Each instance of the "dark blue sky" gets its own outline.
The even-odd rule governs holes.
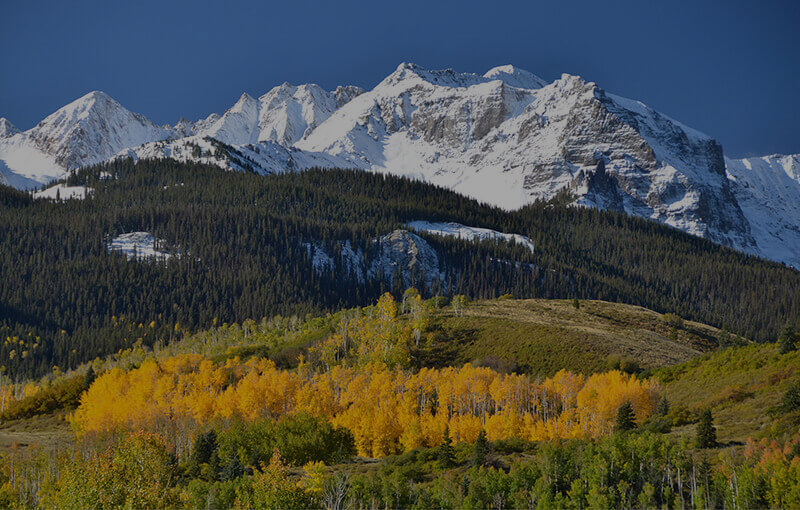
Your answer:
[[[401,2],[341,0],[315,3],[289,0],[270,2],[141,0],[133,1],[0,1],[0,113],[22,129],[30,128],[50,112],[93,89],[104,90],[130,109],[163,123],[225,111],[244,90],[256,96],[285,80],[292,83],[315,82],[329,89],[348,82],[370,89],[403,60],[429,67],[481,73],[496,65],[512,63],[551,81],[564,72],[581,75],[611,92],[639,100],[720,140],[730,156],[800,152],[800,1],[782,1],[597,1],[569,0],[502,2],[462,0],[457,2],[407,0]]]

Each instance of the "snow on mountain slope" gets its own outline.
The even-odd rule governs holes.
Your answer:
[[[60,164],[56,162],[55,157],[44,152],[28,143],[23,134],[19,134],[0,141],[0,175],[5,183],[19,189],[31,189],[48,182],[63,175],[65,170]]]
[[[206,121],[204,126],[194,129],[193,133],[214,138],[230,145],[244,145],[267,141],[272,141],[285,146],[290,146],[299,140],[308,132],[325,120],[337,109],[362,92],[358,87],[340,87],[331,93],[314,84],[307,84],[296,86],[285,83],[256,99],[244,93],[236,104],[213,122]]]
[[[228,145],[256,144],[249,152],[272,154],[255,160],[269,166],[263,171],[291,170],[296,161],[316,165],[319,158],[314,155],[293,156],[291,151],[282,147],[256,146],[263,142],[274,142],[288,147],[328,117],[336,109],[361,93],[361,89],[352,86],[340,87],[329,93],[314,84],[295,86],[283,84],[257,99],[244,93],[234,106],[222,115],[214,114],[193,123],[182,118],[174,127],[159,127],[142,115],[131,112],[103,92],[94,91],[59,109],[30,130],[20,133],[5,119],[0,120],[0,181],[22,189],[33,188],[59,177],[69,170],[105,161],[122,153],[141,153],[146,157],[174,157],[188,161],[196,160],[192,151],[180,158],[181,150],[198,142],[191,137],[212,137]],[[334,157],[322,157],[320,163],[326,165],[341,162]],[[187,137],[185,141],[173,142]],[[215,162],[206,157],[207,162]]]
[[[732,182],[735,196],[750,224],[757,246],[754,252],[762,256],[785,262],[800,269],[800,155],[795,155],[778,155],[741,159],[726,159],[728,177]]]
[[[21,131],[9,121],[5,118],[0,118],[0,139],[9,137],[15,135]]]
[[[45,152],[54,156],[59,164],[68,169],[72,169],[106,160],[125,148],[139,145],[156,140],[166,139],[173,135],[171,130],[157,126],[142,115],[131,112],[103,92],[94,91],[60,109],[46,118],[35,127],[23,133],[26,139]]]
[[[547,82],[538,77],[532,73],[518,68],[512,65],[502,65],[494,68],[486,72],[483,76],[489,79],[498,79],[513,87],[527,89],[537,89],[546,86]]]
[[[453,222],[430,222],[422,220],[419,220],[408,223],[408,228],[419,232],[428,232],[436,235],[454,237],[470,241],[477,240],[493,240],[519,244],[534,253],[534,244],[532,240],[526,236],[518,234],[508,234],[485,228],[468,226]]]
[[[161,240],[155,238],[152,233],[140,231],[122,234],[117,236],[109,242],[107,248],[109,252],[118,252],[123,254],[130,260],[137,260],[144,261],[153,260],[163,262],[169,259],[172,255],[163,249]]]
[[[769,162],[729,163],[727,172],[721,146],[713,139],[636,101],[609,94],[592,82],[566,74],[549,84],[531,73],[509,65],[493,68],[483,75],[426,69],[405,62],[369,92],[350,86],[328,92],[313,84],[294,86],[284,83],[256,99],[244,93],[229,111],[194,122],[183,119],[172,127],[159,127],[100,92],[91,93],[55,112],[33,129],[17,134],[7,121],[0,124],[0,175],[0,181],[21,188],[32,188],[61,175],[66,170],[116,157],[167,158],[212,164],[228,169],[272,173],[318,167],[346,167],[415,177],[507,209],[515,209],[540,199],[549,199],[565,189],[572,193],[577,205],[609,209],[655,220],[725,245],[794,264],[798,248],[796,199],[790,183],[776,192],[772,189],[793,175],[776,155]]]
[[[576,194],[579,204],[619,210],[667,223],[690,233],[743,249],[752,249],[754,243],[748,225],[731,192],[725,173],[721,147],[717,142],[634,101],[607,94],[595,84],[567,74],[544,87],[535,76],[510,67],[497,68],[482,76],[445,71],[429,71],[412,64],[403,64],[374,89],[355,98],[295,145],[299,149],[330,153],[346,159],[354,167],[420,178],[510,210],[539,199],[549,199],[566,187]],[[605,180],[592,179],[602,160]]]
[[[124,148],[135,146],[155,140],[166,139],[172,135],[171,130],[159,127],[140,114],[130,112],[103,92],[94,91],[59,109],[31,129],[0,140],[0,170],[11,184],[23,188],[29,188],[46,182],[61,175],[68,170],[100,162],[108,159]]]
[[[86,198],[93,190],[84,186],[68,186],[64,184],[57,184],[43,190],[38,191],[34,193],[34,198],[39,199],[54,199],[63,200],[76,199],[81,200]]]
[[[253,144],[238,146],[229,145],[207,136],[195,135],[174,140],[154,142],[121,151],[111,159],[130,158],[135,160],[171,158],[179,161],[209,164],[236,171],[250,171],[261,174],[269,174],[306,169],[314,167],[339,168],[349,166],[345,160],[329,154],[298,150],[280,145],[272,141],[265,141]]]

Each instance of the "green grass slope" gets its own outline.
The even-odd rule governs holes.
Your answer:
[[[722,443],[740,443],[750,437],[764,434],[775,435],[776,431],[769,431],[773,427],[780,427],[783,421],[774,419],[782,414],[777,409],[786,390],[800,375],[800,352],[796,351],[781,355],[775,344],[754,344],[710,353],[679,365],[658,369],[653,374],[664,386],[666,394],[673,408],[672,415],[682,414],[680,407],[694,415],[703,409],[711,409],[717,429],[718,440]],[[674,429],[672,433],[693,435],[695,426],[688,425]]]
[[[420,350],[418,364],[425,366],[459,365],[468,362],[483,364],[502,370],[510,370],[548,376],[562,369],[585,373],[605,370],[622,361],[629,369],[649,369],[684,362],[716,348],[719,329],[695,322],[679,321],[677,326],[671,325],[665,315],[640,307],[602,301],[581,301],[577,310],[569,300],[531,299],[527,300],[498,299],[472,302],[461,316],[457,316],[450,307],[437,311],[433,319],[432,347]]]

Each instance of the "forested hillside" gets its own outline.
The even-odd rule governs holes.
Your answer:
[[[0,453],[0,506],[19,508],[167,507],[172,508],[611,508],[732,508],[795,507],[800,501],[800,398],[798,336],[790,330],[780,344],[754,344],[707,326],[635,307],[592,301],[517,301],[507,298],[473,303],[460,295],[449,301],[425,300],[411,288],[397,301],[387,292],[372,306],[345,310],[302,322],[290,319],[222,325],[152,350],[136,346],[66,374],[52,374],[12,395],[10,385],[0,389],[0,400],[8,405],[0,415],[0,445],[12,437],[28,442],[29,447],[11,446]],[[607,358],[606,368],[579,358],[548,376],[546,359],[535,372],[516,371],[506,363],[525,343],[508,341],[512,327],[524,335],[544,327],[538,346],[541,358],[553,357],[562,366],[560,332],[584,332],[586,347],[596,354],[603,347],[646,356],[659,338],[690,350],[717,335],[714,350],[673,366],[657,362],[644,372],[630,360]],[[466,334],[479,322],[498,331],[497,359],[428,367],[445,330]],[[472,346],[457,341],[453,359],[468,355]],[[621,342],[604,345],[611,333],[624,337]],[[522,318],[497,329],[508,316]],[[482,332],[475,332],[473,342],[480,345]],[[73,425],[57,421],[57,412]]]
[[[480,204],[443,189],[411,180],[352,171],[310,171],[265,177],[167,161],[123,161],[79,171],[67,184],[87,186],[91,190],[86,200],[36,200],[9,188],[0,188],[0,280],[1,360],[8,373],[15,377],[66,369],[94,357],[140,343],[150,345],[158,340],[168,341],[214,324],[281,315],[297,315],[367,303],[388,289],[398,295],[410,282],[426,294],[465,294],[474,298],[500,296],[597,299],[631,303],[709,323],[757,340],[772,339],[786,320],[800,316],[800,272],[741,254],[658,224],[613,213],[542,203],[511,213]],[[342,270],[341,263],[325,271],[316,270],[307,246],[317,241],[335,254],[345,240],[364,253],[367,261],[376,256],[374,239],[421,218],[430,221],[448,221],[526,235],[535,243],[535,254],[523,246],[485,241],[478,243],[420,233],[437,252],[442,276],[427,285],[395,276],[389,280],[376,276],[360,281]],[[116,235],[139,231],[151,232],[171,258],[165,261],[132,260],[119,253],[109,253],[108,244]]]

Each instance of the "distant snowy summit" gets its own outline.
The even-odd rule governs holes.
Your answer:
[[[0,181],[19,188],[38,187],[69,170],[115,158],[169,158],[261,173],[294,171],[312,167],[346,167],[420,178],[503,208],[514,209],[540,199],[550,199],[566,188],[575,198],[575,204],[618,211],[662,222],[684,231],[732,247],[800,267],[800,185],[789,155],[749,160],[726,160],[719,142],[636,101],[616,96],[577,76],[565,74],[551,83],[510,64],[493,68],[482,75],[445,70],[430,70],[404,62],[370,91],[347,85],[328,92],[315,84],[279,85],[258,98],[243,94],[229,110],[195,121],[182,120],[173,126],[158,126],[139,114],[132,113],[102,92],[93,92],[58,110],[29,131],[19,132],[10,122],[0,118]]]

